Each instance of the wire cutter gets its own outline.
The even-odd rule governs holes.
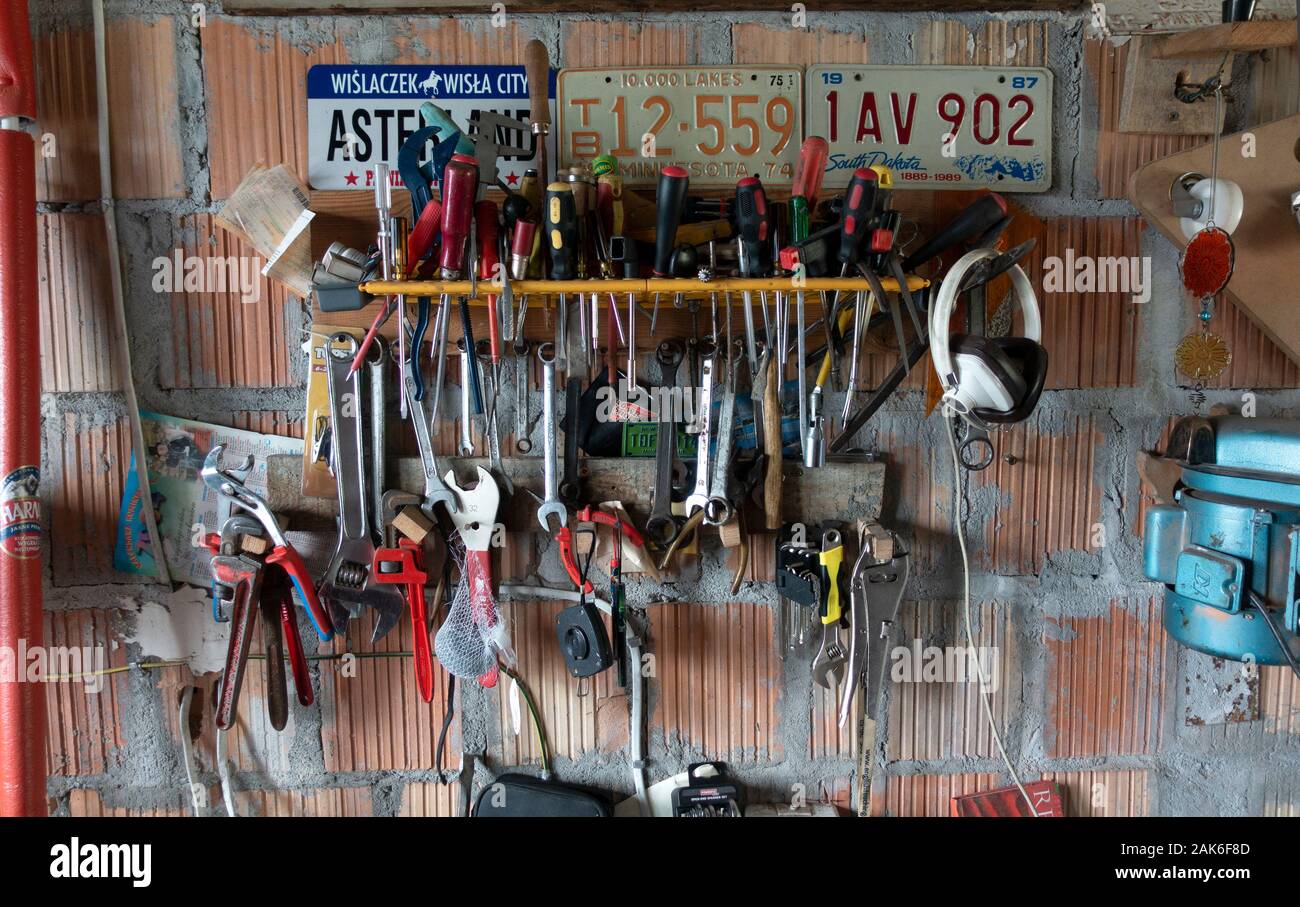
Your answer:
[[[865,678],[866,692],[866,711],[869,716],[873,713],[882,686],[889,636],[898,613],[909,574],[909,557],[896,536],[876,523],[862,524],[859,530],[859,553],[850,576],[850,648],[848,658],[847,682],[842,689],[839,708],[839,725],[843,726],[848,716],[855,691]]]
[[[244,480],[251,469],[254,458],[248,457],[240,467],[234,470],[224,470],[220,467],[224,444],[212,447],[206,458],[201,473],[204,483],[238,507],[255,517],[274,547],[264,558],[265,563],[281,566],[296,588],[300,599],[304,603],[322,641],[329,641],[334,635],[333,626],[317,595],[316,587],[301,556],[288,541],[265,500],[245,487]]]

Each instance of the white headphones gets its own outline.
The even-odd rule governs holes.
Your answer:
[[[949,333],[949,323],[964,278],[971,268],[998,255],[993,249],[981,248],[967,253],[954,264],[943,278],[930,318],[931,356],[944,392],[942,401],[952,412],[982,422],[1003,423],[1021,421],[1031,413],[1041,393],[1047,369],[1047,353],[1040,344],[1041,318],[1036,296],[1028,278],[1017,264],[1008,271],[1024,320],[1024,337],[997,338]]]

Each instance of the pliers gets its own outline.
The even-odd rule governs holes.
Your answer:
[[[272,726],[278,731],[286,727],[288,718],[287,681],[284,670],[284,657],[287,650],[299,703],[310,706],[314,700],[306,658],[294,614],[289,574],[281,567],[240,551],[240,537],[246,535],[261,536],[260,527],[243,516],[227,518],[219,537],[209,536],[206,540],[214,555],[210,564],[213,580],[214,616],[219,620],[229,620],[231,627],[227,656],[219,683],[215,722],[219,729],[226,730],[233,726],[247,661],[259,611],[263,616],[266,645],[268,711]]]
[[[609,527],[616,533],[620,533],[633,545],[644,548],[645,543],[644,538],[632,524],[611,513],[586,505],[577,512],[576,519],[578,523],[602,524]],[[566,523],[557,531],[556,536],[560,551],[561,560],[566,572],[573,584],[586,594],[591,594],[594,588],[591,582],[583,578],[573,551],[573,533]]]
[[[850,577],[850,648],[848,658],[847,682],[841,692],[838,725],[843,726],[848,717],[854,693],[865,677],[868,715],[872,712],[879,698],[883,680],[889,635],[898,613],[909,574],[909,556],[895,535],[876,523],[863,523],[859,529],[859,552]]]
[[[255,517],[274,547],[264,558],[264,563],[280,566],[296,587],[299,597],[307,609],[322,641],[329,641],[335,634],[328,614],[319,600],[314,582],[301,556],[288,541],[265,500],[245,487],[243,480],[251,469],[253,461],[251,455],[237,470],[224,470],[220,467],[224,445],[215,445],[208,454],[201,471],[203,482],[238,507]]]

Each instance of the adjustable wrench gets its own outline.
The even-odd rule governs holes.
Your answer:
[[[544,460],[544,498],[538,509],[538,519],[545,532],[551,533],[550,517],[556,517],[557,530],[567,525],[567,507],[560,501],[557,454],[557,436],[558,432],[555,413],[556,347],[552,344],[543,342],[538,351],[538,356],[543,368],[543,424]]]
[[[319,587],[320,598],[329,608],[333,624],[340,627],[350,618],[358,615],[363,604],[372,607],[379,613],[373,639],[382,638],[396,623],[402,611],[400,594],[394,589],[381,589],[371,585],[370,570],[375,548],[370,519],[367,479],[364,473],[363,404],[360,372],[350,372],[350,365],[358,347],[357,341],[349,334],[341,332],[331,336],[327,349],[327,370],[329,382],[333,436],[332,449],[339,504],[339,534],[336,548]]]
[[[686,513],[688,517],[696,511],[706,507],[709,500],[710,464],[709,444],[711,432],[714,360],[711,356],[703,359],[701,366],[701,379],[700,396],[697,414],[698,435],[696,462],[696,477],[693,491],[686,499]]]
[[[676,374],[683,357],[681,346],[676,341],[666,340],[660,343],[656,351],[656,359],[659,366],[660,399],[658,416],[655,477],[652,510],[646,525],[646,534],[657,544],[667,547],[677,535],[678,528],[671,511],[672,479],[676,448],[677,428],[669,393],[676,383]]]
[[[840,684],[849,656],[840,639],[840,626],[842,611],[839,589],[839,576],[843,562],[843,544],[841,535],[836,529],[824,530],[819,560],[824,571],[827,584],[824,609],[821,619],[823,630],[822,646],[812,664],[812,676],[815,683],[827,689],[833,689]]]

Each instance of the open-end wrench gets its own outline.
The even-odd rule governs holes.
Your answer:
[[[686,513],[688,517],[696,511],[706,507],[709,497],[711,473],[709,447],[712,421],[711,408],[713,392],[713,379],[714,363],[713,356],[703,358],[701,365],[701,381],[696,423],[698,427],[698,440],[697,444],[695,482],[693,490],[686,500]]]
[[[468,586],[473,620],[486,642],[496,652],[505,653],[509,662],[514,659],[509,650],[505,628],[501,626],[493,592],[490,543],[494,532],[500,493],[495,481],[481,465],[477,470],[477,483],[470,489],[463,488],[457,483],[454,470],[445,474],[444,481],[457,495],[461,508],[451,517],[465,547],[465,581]],[[489,688],[496,685],[499,671],[498,664],[494,657],[489,668],[478,679],[481,686]]]
[[[704,508],[705,512],[704,521],[710,525],[722,525],[732,518],[734,510],[728,491],[733,447],[735,400],[735,385],[743,350],[738,346],[728,351],[726,359],[728,376],[725,385],[721,390],[721,402],[717,430],[717,443],[708,498]]]
[[[455,495],[444,483],[439,473],[432,445],[427,415],[422,402],[415,399],[415,381],[409,371],[404,371],[404,390],[406,397],[419,452],[424,482],[424,496],[419,508],[431,519],[435,518],[434,509],[437,504],[442,503],[449,513],[454,513],[458,505]],[[381,508],[385,497],[381,496]]]
[[[544,530],[549,534],[567,525],[567,509],[560,499],[557,454],[557,425],[555,411],[556,348],[553,344],[545,343],[538,348],[538,357],[543,367],[543,415],[544,469],[544,498],[538,507],[538,519]],[[550,517],[555,517],[557,526],[552,529]]]
[[[667,548],[676,536],[678,528],[671,511],[672,479],[676,449],[677,429],[671,398],[671,389],[676,385],[676,374],[684,355],[680,344],[672,340],[664,340],[656,349],[660,388],[658,410],[655,479],[653,494],[652,510],[646,525],[646,535],[657,544]]]

